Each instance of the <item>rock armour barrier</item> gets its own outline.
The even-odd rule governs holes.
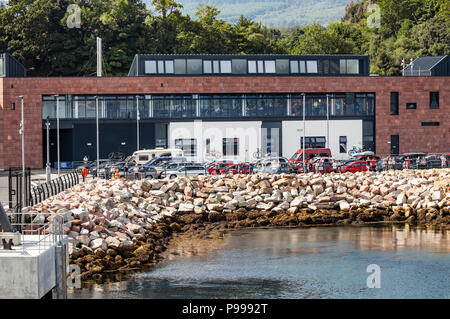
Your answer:
[[[339,225],[378,222],[403,222],[432,225],[448,229],[450,221],[450,169],[436,170],[415,170],[334,174],[322,175],[316,174],[248,175],[187,177],[160,180],[150,179],[140,181],[114,180],[94,180],[78,185],[31,208],[26,213],[26,221],[51,221],[57,214],[64,219],[64,233],[69,236],[70,250],[70,261],[79,265],[82,271],[82,279],[102,279],[109,273],[125,272],[153,265],[160,260],[173,232],[193,231],[207,235],[212,231],[249,227],[298,227],[310,225],[331,224]]]

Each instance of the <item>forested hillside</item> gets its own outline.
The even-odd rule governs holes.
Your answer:
[[[350,1],[347,0],[178,0],[183,5],[185,13],[193,17],[200,4],[215,6],[221,10],[219,18],[235,24],[241,15],[270,27],[280,27],[303,26],[313,23],[317,23],[325,25],[333,21],[338,21],[344,13],[346,4]],[[151,0],[147,0],[146,3],[151,4]]]
[[[9,52],[27,67],[31,76],[66,76],[71,75],[90,76],[95,74],[96,36],[103,38],[104,68],[106,75],[126,75],[135,53],[224,53],[247,54],[285,53],[294,54],[369,54],[371,58],[371,72],[383,75],[401,74],[401,60],[426,55],[437,55],[450,54],[450,0],[365,0],[347,5],[341,21],[330,23],[326,27],[317,23],[288,29],[270,28],[243,16],[234,24],[220,18],[220,8],[209,6],[200,7],[193,16],[187,16],[182,5],[174,0],[152,0],[153,9],[149,10],[141,0],[8,0],[8,7],[0,7],[0,52]],[[381,24],[379,28],[368,27],[367,20],[371,13],[367,13],[367,5],[374,1],[381,7]],[[73,16],[66,8],[74,2],[81,7],[80,28],[69,28],[67,23]]]

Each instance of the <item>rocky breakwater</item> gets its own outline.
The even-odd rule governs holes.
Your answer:
[[[161,180],[151,179],[141,181],[113,180],[94,180],[78,185],[31,208],[27,214],[27,221],[51,221],[57,214],[64,219],[64,233],[69,236],[71,263],[76,263],[82,268],[82,279],[101,278],[107,274],[127,271],[153,265],[161,259],[161,254],[165,249],[173,232],[193,232],[206,236],[212,232],[244,227],[299,226],[322,224],[358,224],[370,222],[390,221],[428,224],[448,227],[450,220],[450,169],[437,170],[417,170],[337,174],[308,174],[209,176],[187,177]]]

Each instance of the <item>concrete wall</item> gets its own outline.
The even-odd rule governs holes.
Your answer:
[[[362,147],[363,135],[362,120],[336,120],[329,122],[329,134],[330,138],[329,145],[333,157],[342,160],[349,158],[348,154],[339,153],[339,136],[347,136],[347,148],[349,149],[353,147],[353,146]],[[303,137],[303,121],[282,121],[283,137],[283,156],[289,158],[301,148],[301,137]],[[327,137],[327,121],[306,121],[306,137]]]

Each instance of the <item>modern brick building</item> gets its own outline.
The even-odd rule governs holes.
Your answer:
[[[450,76],[414,76],[392,77],[369,76],[369,56],[217,55],[136,55],[128,77],[53,77],[49,78],[27,77],[22,68],[8,66],[5,58],[0,55],[0,155],[0,169],[21,166],[21,138],[19,134],[21,95],[25,106],[25,149],[26,167],[42,168],[46,160],[46,136],[45,123],[48,116],[51,125],[50,134],[51,163],[56,162],[56,109],[59,105],[61,161],[79,161],[87,154],[91,160],[96,158],[96,117],[98,104],[100,129],[100,158],[106,158],[110,152],[119,151],[129,155],[137,149],[137,125],[139,125],[141,150],[159,147],[183,148],[187,156],[196,157],[218,150],[224,157],[241,161],[246,160],[255,152],[277,153],[290,158],[301,146],[305,135],[306,147],[330,147],[334,157],[345,159],[349,148],[356,147],[374,151],[379,155],[385,155],[412,152],[443,153],[450,151],[450,105]],[[304,102],[306,123],[303,133],[303,107]]]

